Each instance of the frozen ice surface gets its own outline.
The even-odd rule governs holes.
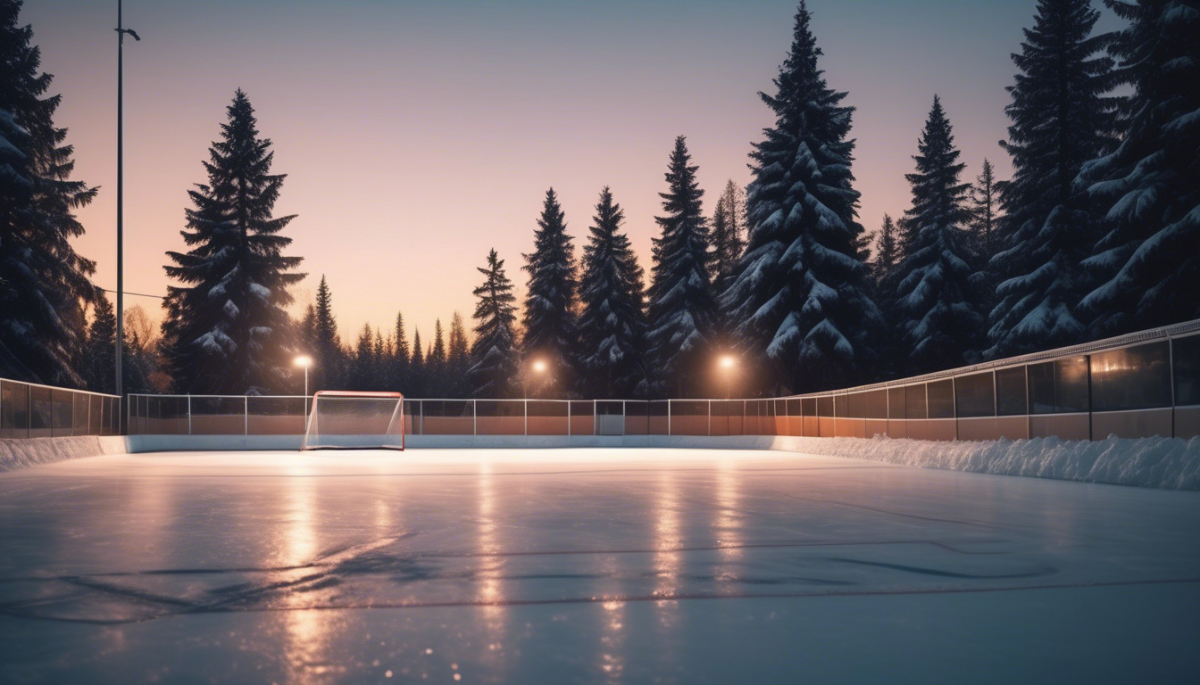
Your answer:
[[[939,683],[1194,682],[1200,661],[1200,494],[915,468],[877,462],[776,452],[625,449],[589,450],[166,454],[119,455],[73,460],[0,475],[0,682],[445,683]]]

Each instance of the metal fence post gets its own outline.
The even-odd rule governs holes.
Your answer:
[[[473,431],[473,435],[476,436],[478,435],[478,421],[477,404],[477,400],[473,399],[472,402]]]
[[[192,399],[190,393],[187,396],[187,404],[188,426],[188,436],[192,435],[193,428],[192,427]]]
[[[244,435],[248,435],[248,396],[244,396]]]
[[[567,427],[567,435],[569,438],[572,434],[571,425],[571,400],[566,400],[568,412],[567,413],[568,422]]]
[[[668,399],[667,401],[668,405],[668,431],[667,435],[669,436],[673,435],[672,428],[672,400]]]
[[[523,400],[524,422],[524,432],[525,436],[528,436],[528,399]]]

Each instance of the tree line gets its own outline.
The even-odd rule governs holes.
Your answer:
[[[1126,25],[1112,34],[1095,33],[1099,11],[1087,0],[1041,0],[1016,54],[1003,150],[1012,160],[1013,178],[998,180],[988,159],[973,183],[966,180],[949,113],[935,93],[907,176],[911,205],[870,233],[858,222],[851,107],[824,76],[806,2],[796,12],[791,46],[769,92],[758,94],[775,117],[750,152],[751,183],[744,189],[731,182],[708,213],[684,135],[669,152],[649,274],[643,272],[624,230],[624,212],[608,187],[601,190],[579,255],[554,189],[546,192],[531,252],[521,256],[528,291],[519,308],[505,261],[492,249],[480,271],[472,331],[457,313],[426,342],[407,336],[401,313],[386,331],[365,326],[353,343],[341,341],[326,280],[299,322],[287,315],[302,258],[288,255],[287,217],[272,211],[286,176],[272,173],[271,141],[260,134],[249,98],[239,89],[204,165],[206,180],[190,190],[183,252],[169,252],[167,314],[159,342],[130,347],[144,382],[195,394],[296,391],[292,357],[303,350],[315,357],[314,388],[399,389],[412,396],[684,397],[722,394],[729,389],[714,367],[719,354],[737,357],[739,394],[773,394],[831,388],[1003,357],[1200,317],[1200,53],[1200,2],[1192,0],[1105,1]],[[83,232],[72,212],[95,197],[96,189],[70,179],[72,150],[52,121],[59,96],[46,96],[51,77],[40,72],[31,28],[17,26],[18,0],[0,0],[0,363],[3,376],[106,389],[101,351],[112,339],[111,306],[90,280],[95,265],[72,251],[69,240]]]

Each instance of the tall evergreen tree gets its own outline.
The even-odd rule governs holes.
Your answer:
[[[907,370],[921,373],[974,361],[984,323],[977,294],[972,284],[970,236],[965,227],[971,216],[965,202],[970,184],[958,182],[965,165],[959,161],[960,153],[954,145],[951,126],[936,95],[918,146],[915,173],[906,175],[912,189],[912,206],[905,216],[906,222],[915,229],[911,252],[899,265],[896,278],[895,315],[897,335],[904,341],[903,356]]]
[[[54,118],[61,96],[47,94],[54,77],[40,71],[40,49],[32,44],[32,27],[17,24],[22,3],[18,0],[0,0],[0,376],[52,384],[76,386],[85,382],[72,365],[86,343],[86,305],[98,303],[102,293],[88,280],[95,270],[95,263],[77,254],[69,241],[85,233],[73,212],[91,202],[98,190],[71,178],[74,166],[72,146],[64,144],[68,130],[54,126]]]
[[[854,190],[851,169],[854,140],[848,139],[853,108],[841,104],[846,94],[830,89],[817,63],[821,54],[810,28],[810,14],[803,0],[796,14],[792,47],[774,82],[777,92],[759,94],[777,118],[751,152],[753,180],[747,190],[748,244],[736,281],[725,294],[747,357],[769,361],[770,369],[763,369],[774,384],[796,391],[841,386],[861,376],[873,357],[869,349],[882,324],[879,312],[870,295],[867,266],[858,258],[856,243],[863,230],[856,220],[859,193]]]
[[[107,298],[101,296],[96,302],[92,321],[87,330],[87,338],[79,359],[74,366],[82,375],[87,389],[96,392],[115,393],[115,343],[116,321],[113,307]],[[126,330],[131,332],[123,349],[123,361],[122,372],[124,388],[129,392],[147,392],[150,388],[147,376],[158,370],[150,358],[154,350],[146,350],[137,330],[129,327],[129,314],[138,310],[131,310],[127,313]],[[138,352],[145,352],[147,358],[139,359]]]
[[[643,269],[639,266],[627,235],[622,232],[623,210],[615,201],[609,188],[605,187],[601,192],[583,258],[580,285],[581,312],[579,322],[581,373],[587,397],[642,397],[648,391],[644,361],[646,326],[644,307]]]
[[[874,275],[877,283],[882,285],[898,266],[900,259],[899,230],[890,215],[885,214],[878,235],[876,246],[874,264]]]
[[[1128,105],[1128,131],[1117,150],[1085,165],[1077,182],[1106,214],[1109,229],[1085,264],[1097,285],[1082,301],[1081,310],[1093,320],[1091,330],[1097,337],[1200,318],[1200,180],[1200,3],[1195,0],[1142,0],[1107,4],[1130,25],[1116,35],[1114,52],[1120,61],[1118,76],[1121,83],[1135,87]]]
[[[394,344],[390,367],[388,375],[392,387],[407,393],[412,392],[408,386],[409,378],[409,368],[411,353],[407,336],[402,312],[398,312],[396,317],[394,334]]]
[[[330,389],[345,389],[346,369],[346,360],[332,307],[332,294],[326,278],[323,274],[317,290],[312,329],[312,336],[308,350],[314,361],[311,373],[311,390]]]
[[[476,336],[471,351],[471,367],[467,373],[473,397],[490,398],[505,398],[515,394],[519,360],[514,330],[516,318],[514,308],[515,297],[512,293],[512,284],[504,271],[504,261],[500,259],[494,249],[489,252],[487,267],[478,269],[485,277],[484,282],[472,292],[478,299],[474,315]]]
[[[423,350],[419,329],[414,329],[413,349],[410,361],[408,382],[411,394],[418,396],[426,395],[426,375],[425,354]]]
[[[685,396],[699,392],[708,376],[704,363],[717,329],[717,309],[708,268],[709,235],[701,204],[704,192],[696,180],[697,166],[692,165],[684,136],[677,136],[665,178],[669,189],[661,195],[665,216],[655,217],[662,233],[653,242],[652,284],[649,290],[649,330],[647,334],[648,356],[654,372],[652,393]]]
[[[1114,83],[1112,59],[1101,53],[1108,38],[1090,35],[1099,16],[1088,0],[1039,0],[1034,26],[1026,30],[1021,52],[1012,56],[1020,72],[1010,90],[1012,101],[1005,110],[1011,121],[1008,140],[1002,144],[1012,157],[1014,173],[999,194],[1005,215],[1000,223],[1003,243],[989,265],[995,285],[996,302],[989,317],[989,357],[1002,357],[1079,342],[1087,331],[1074,310],[1087,289],[1081,263],[1094,243],[1096,218],[1089,213],[1087,200],[1071,187],[1083,164],[1113,149],[1118,122],[1119,98],[1109,95]]]
[[[445,397],[450,395],[446,376],[447,368],[447,355],[444,331],[440,319],[435,319],[435,329],[434,340],[425,359],[426,372],[426,384],[425,391],[428,396]]]
[[[270,140],[259,136],[254,111],[245,93],[239,89],[227,111],[229,120],[222,125],[222,138],[213,144],[205,167],[209,181],[188,192],[195,207],[187,210],[187,229],[181,232],[190,249],[187,253],[167,252],[174,264],[165,267],[167,275],[185,285],[168,287],[168,315],[163,327],[168,342],[168,357],[178,391],[193,393],[259,393],[282,387],[290,359],[290,320],[285,308],[293,299],[287,288],[305,276],[293,271],[303,258],[283,256],[282,252],[292,241],[279,233],[295,216],[273,217],[273,208],[286,176],[270,174],[273,158]]]
[[[369,324],[364,324],[357,339],[350,363],[348,382],[349,390],[364,391],[377,390],[376,358],[374,348],[374,334]]]
[[[447,395],[453,397],[469,396],[470,390],[466,382],[466,374],[470,364],[470,347],[463,318],[457,311],[453,314],[449,331],[446,370],[445,374],[447,391]]]
[[[984,158],[981,172],[969,194],[971,217],[969,227],[972,234],[973,249],[979,264],[987,265],[995,254],[996,241],[995,236],[999,215],[999,191],[1002,186],[995,180],[994,169],[989,160]]]
[[[714,290],[718,295],[725,290],[735,277],[737,265],[745,248],[745,192],[730,179],[716,205],[711,224],[710,236],[712,245],[710,268]]]
[[[532,253],[523,255],[526,261],[524,269],[529,275],[523,318],[524,334],[521,350],[526,358],[538,357],[546,362],[554,372],[536,380],[529,388],[531,396],[544,396],[551,391],[551,384],[568,391],[575,381],[577,364],[574,353],[577,343],[577,324],[574,313],[577,287],[576,267],[572,239],[566,233],[565,217],[553,188],[547,191],[535,236],[535,248]]]
[[[435,340],[432,346],[430,354],[426,361],[427,364],[431,364],[436,369],[441,369],[447,362],[447,355],[444,331],[439,319],[435,319]]]

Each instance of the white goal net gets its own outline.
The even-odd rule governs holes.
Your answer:
[[[404,449],[404,425],[403,396],[399,393],[334,391],[318,391],[313,398],[302,449]]]

